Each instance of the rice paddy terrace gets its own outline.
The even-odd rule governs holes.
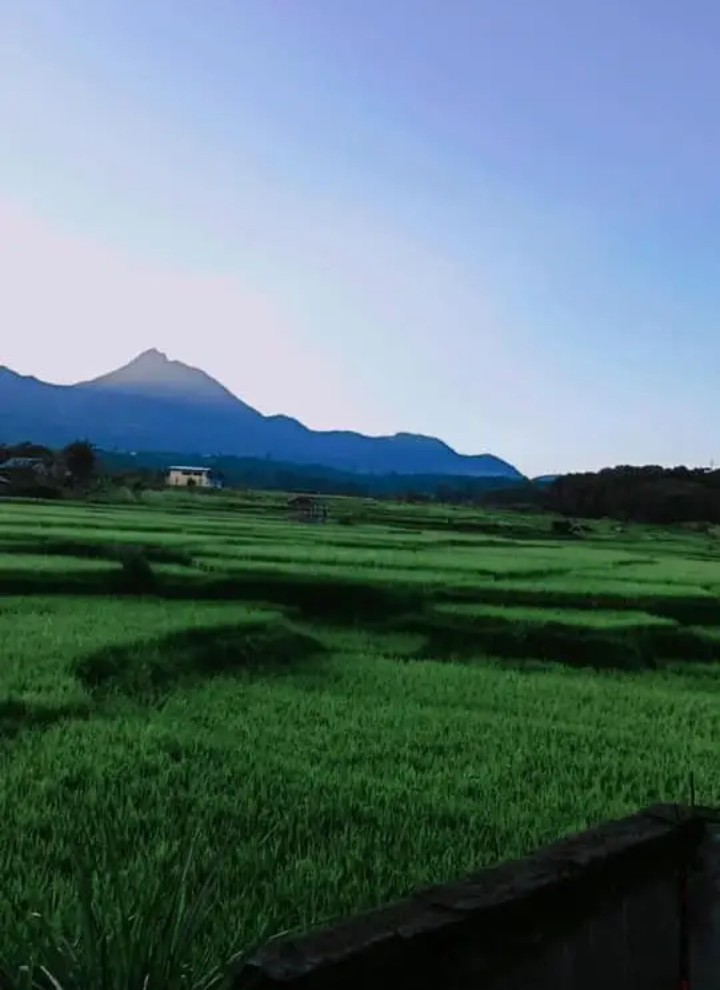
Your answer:
[[[655,802],[687,800],[691,772],[699,803],[720,804],[717,759],[720,731],[720,543],[712,533],[597,524],[585,540],[559,539],[544,516],[336,500],[326,525],[303,525],[288,518],[284,500],[269,496],[150,495],[136,505],[0,502],[0,883],[0,928],[8,971],[40,959],[54,933],[78,933],[77,853],[93,867],[91,896],[119,959],[128,939],[123,904],[131,904],[145,956],[159,953],[150,919],[177,885],[176,854],[195,840],[186,880],[191,896],[211,866],[216,877],[211,908],[186,954],[197,987],[200,970],[267,936],[349,914],[524,853],[553,838]]]

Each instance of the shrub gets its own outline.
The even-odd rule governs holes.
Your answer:
[[[121,582],[124,590],[140,594],[152,591],[156,588],[157,578],[145,554],[139,549],[122,550],[120,557],[122,573]]]

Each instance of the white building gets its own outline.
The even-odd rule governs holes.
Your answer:
[[[165,480],[168,486],[179,487],[222,488],[222,479],[212,468],[192,466],[170,466]]]

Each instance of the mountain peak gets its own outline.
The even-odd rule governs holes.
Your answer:
[[[201,370],[171,359],[163,352],[154,347],[141,353],[117,370],[87,382],[81,383],[82,387],[161,398],[171,398],[184,401],[208,403],[234,403],[243,407],[242,402],[216,380]]]
[[[155,348],[150,348],[140,354],[129,363],[130,365],[153,366],[155,367],[164,366],[171,363],[166,354]]]

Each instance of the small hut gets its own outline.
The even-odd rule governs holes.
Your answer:
[[[550,529],[555,535],[578,539],[584,538],[587,534],[587,527],[577,521],[568,519],[554,520]]]
[[[299,522],[316,523],[324,523],[327,519],[327,505],[324,501],[313,496],[305,495],[299,495],[292,498],[288,503],[288,507],[291,513],[291,518]]]

